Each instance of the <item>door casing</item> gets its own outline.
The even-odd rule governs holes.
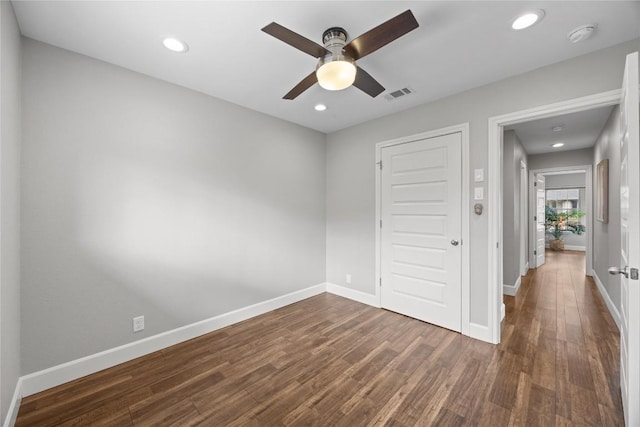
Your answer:
[[[501,174],[502,166],[502,135],[504,127],[518,123],[588,110],[600,107],[611,106],[619,104],[622,93],[621,89],[614,90],[542,106],[498,116],[490,117],[488,121],[488,163],[487,204],[489,217],[487,246],[488,254],[488,275],[487,280],[488,302],[488,334],[485,340],[496,344],[500,342],[500,329],[502,298],[502,287],[503,279],[502,274],[503,262],[502,247],[503,243],[502,230],[503,213],[502,208]]]

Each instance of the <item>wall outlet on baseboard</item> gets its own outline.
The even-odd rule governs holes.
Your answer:
[[[133,332],[138,332],[144,330],[144,316],[133,317]]]
[[[351,284],[352,280],[352,278],[351,274],[346,274],[346,280],[345,278],[346,284]]]

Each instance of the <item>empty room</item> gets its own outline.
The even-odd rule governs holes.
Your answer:
[[[256,425],[381,426],[517,425],[640,426],[640,184],[639,101],[640,1],[321,1],[0,1],[0,414],[3,426],[232,426]],[[573,123],[596,127],[585,146],[572,146]],[[537,123],[540,134],[526,136],[529,123]]]

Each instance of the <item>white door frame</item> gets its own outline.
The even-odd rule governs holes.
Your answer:
[[[528,184],[531,180],[527,174],[527,165],[522,159],[520,162],[520,192],[519,196],[520,212],[520,240],[519,242],[520,250],[519,271],[521,276],[526,274],[531,264],[528,256],[530,243],[528,237],[529,235],[528,218],[530,218],[528,209],[529,205],[529,189]]]
[[[502,201],[501,178],[502,139],[503,127],[521,122],[545,118],[587,110],[600,107],[617,105],[620,101],[622,92],[620,88],[610,91],[524,110],[488,118],[488,171],[487,212],[489,216],[488,233],[488,278],[487,282],[488,300],[488,329],[490,333],[490,342],[497,344],[500,340],[500,327],[501,317],[503,272],[502,237]]]
[[[461,298],[461,334],[477,338],[470,334],[470,305],[469,301],[470,289],[469,242],[469,218],[470,214],[469,197],[469,122],[418,134],[377,143],[375,147],[375,174],[376,178],[375,203],[375,236],[376,258],[375,275],[376,279],[375,290],[375,298],[378,307],[381,307],[381,292],[380,288],[381,278],[381,235],[379,226],[381,219],[381,206],[382,176],[380,168],[383,148],[395,145],[408,143],[428,138],[432,138],[455,133],[461,133],[462,179],[462,235],[461,243],[462,257],[462,270],[461,283],[462,287]]]
[[[592,266],[593,262],[593,238],[594,222],[592,212],[593,189],[592,188],[592,165],[582,165],[578,166],[573,166],[561,167],[538,169],[529,171],[529,181],[531,182],[536,174],[553,174],[559,172],[571,171],[580,172],[585,171],[585,198],[583,212],[584,210],[587,223],[587,239],[586,252],[585,275],[592,276],[593,274]],[[535,233],[535,224],[531,220],[536,212],[530,209],[529,216],[531,225],[530,230]],[[532,184],[529,186],[530,201],[535,199],[535,190]],[[531,252],[530,258],[531,266],[535,261],[533,252]]]
[[[537,253],[539,240],[539,226],[541,221],[537,217],[540,208],[539,203],[540,199],[539,190],[540,192],[539,184],[543,183],[545,194],[544,193],[545,202],[546,204],[546,176],[541,175],[542,180],[534,174],[530,174],[532,182],[531,183],[530,196],[532,205],[531,212],[528,212],[528,219],[531,218],[536,217],[535,221],[531,224],[532,236],[531,264],[533,268],[537,268],[546,263],[546,248],[544,248],[545,252],[542,256],[543,263],[540,263],[541,255]],[[545,234],[542,238],[546,237],[546,229]],[[526,194],[529,195],[529,189]]]

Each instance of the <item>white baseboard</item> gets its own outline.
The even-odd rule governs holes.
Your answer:
[[[501,308],[501,321],[504,320],[506,313],[506,307],[504,303],[502,303]]]
[[[564,248],[564,250],[579,251],[586,252],[586,247],[584,246],[570,245],[566,245],[565,243]],[[549,244],[545,244],[545,248],[547,249],[551,249],[550,248]]]
[[[3,427],[13,427],[17,419],[19,409],[22,398],[22,378],[19,378],[17,382],[15,390],[4,422]]]
[[[618,328],[620,331],[621,324],[621,320],[620,313],[611,299],[604,286],[600,279],[594,269],[592,276],[601,295],[606,304],[607,308]]]
[[[530,267],[529,266],[529,262],[527,261],[524,267],[524,269],[521,273],[521,276],[525,276],[527,274]]]
[[[509,285],[503,284],[503,294],[513,296],[517,295],[517,293],[521,285],[521,276],[519,276],[514,285]]]
[[[331,283],[326,283],[326,291],[330,293],[362,303],[379,308],[380,306],[376,295],[366,293],[356,290],[339,285]]]
[[[20,389],[19,393],[20,397],[28,396],[119,364],[148,354],[153,352],[251,318],[325,292],[327,287],[325,283],[314,286],[223,314],[121,346],[24,376],[20,378]]]
[[[488,326],[481,325],[474,323],[470,323],[469,333],[469,337],[491,343],[498,344],[494,342],[494,341],[490,330]]]

